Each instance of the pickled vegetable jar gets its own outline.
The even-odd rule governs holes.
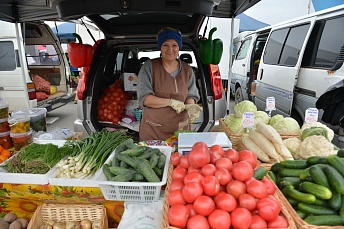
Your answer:
[[[8,117],[9,105],[7,102],[0,102],[0,119],[3,119]]]
[[[10,135],[12,138],[13,143],[15,151],[20,151],[20,149],[32,143],[33,141],[33,137],[32,135],[33,131],[31,128],[28,132],[22,133],[12,133],[11,131]]]
[[[30,117],[28,116],[24,116],[22,117],[10,117],[8,120],[9,125],[12,133],[16,134],[17,133],[25,133],[30,131]]]
[[[8,118],[3,118],[5,119],[0,119],[0,133],[2,133],[10,131],[10,127],[8,122]]]
[[[13,143],[12,139],[10,135],[10,131],[6,132],[0,133],[0,145],[5,149],[9,149],[13,147]]]
[[[46,118],[47,108],[25,108],[23,109],[17,110],[12,112],[11,115],[13,117],[22,117],[29,116],[30,118],[30,126],[33,130],[34,131],[45,131],[47,130],[46,125],[47,127]]]

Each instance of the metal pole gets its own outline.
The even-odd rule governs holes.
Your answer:
[[[233,48],[232,45],[233,47],[234,29],[234,17],[232,14],[231,27],[230,41],[229,46],[229,65],[228,74],[227,97],[227,114],[229,113],[230,91],[230,86],[232,75],[232,69],[231,71],[232,65]]]

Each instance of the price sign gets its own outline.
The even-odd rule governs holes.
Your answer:
[[[267,97],[266,102],[266,109],[264,110],[268,111],[271,111],[276,109],[275,106],[275,97]]]
[[[243,116],[242,117],[242,124],[243,128],[252,128],[254,125],[254,113],[252,112],[244,112]]]
[[[305,113],[305,123],[309,123],[307,124],[313,123],[318,121],[318,109],[316,108],[308,108]]]

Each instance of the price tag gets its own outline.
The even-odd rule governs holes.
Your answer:
[[[318,121],[318,109],[316,108],[308,108],[305,113],[305,123],[309,123],[307,124],[313,123]]]
[[[242,124],[243,128],[252,128],[254,125],[254,113],[252,112],[244,112],[243,116],[242,117]]]
[[[267,97],[266,102],[266,109],[264,110],[269,111],[276,110],[275,105],[275,97]]]

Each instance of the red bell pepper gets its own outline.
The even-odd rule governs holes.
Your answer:
[[[79,35],[75,34],[75,35],[79,41],[79,43],[71,42],[68,45],[68,54],[70,62],[71,65],[78,68],[83,67],[89,67],[92,60],[93,54],[93,48],[91,45],[87,44],[83,44],[81,39]]]

